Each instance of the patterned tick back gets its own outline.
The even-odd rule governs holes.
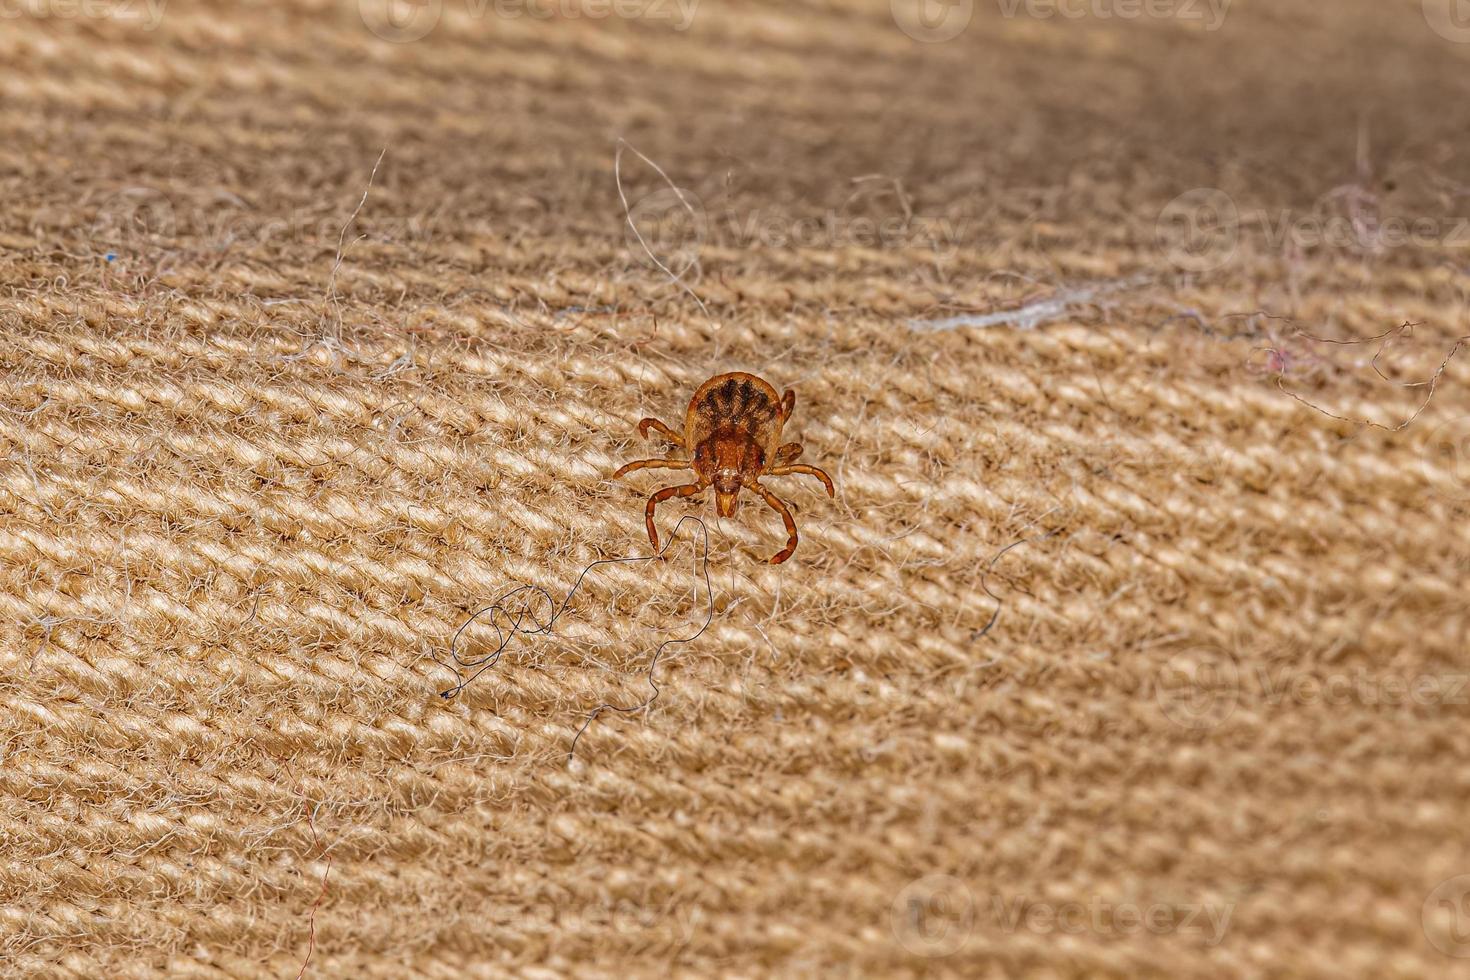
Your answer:
[[[779,444],[783,427],[794,411],[795,393],[789,389],[780,397],[771,384],[749,373],[733,372],[711,378],[697,389],[687,408],[683,436],[658,419],[645,418],[638,425],[639,434],[646,438],[650,429],[656,430],[691,458],[672,457],[640,460],[624,465],[614,475],[615,479],[640,468],[693,469],[696,482],[660,489],[649,498],[645,511],[646,527],[652,547],[659,548],[654,516],[656,505],[671,498],[691,496],[712,486],[715,490],[717,511],[723,517],[733,517],[741,489],[750,489],[781,515],[789,537],[786,547],[769,560],[775,565],[789,558],[798,544],[797,528],[787,505],[759,482],[762,477],[805,473],[820,479],[831,497],[836,490],[824,470],[794,462],[803,453],[800,443]]]
[[[751,374],[736,372],[715,377],[700,386],[691,400],[686,415],[686,446],[696,447],[721,430],[738,432],[756,443],[769,458],[776,450],[784,421],[777,392],[769,383]]]

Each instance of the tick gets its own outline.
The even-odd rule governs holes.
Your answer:
[[[645,512],[648,535],[655,552],[659,548],[654,516],[658,504],[671,498],[692,496],[714,485],[718,515],[733,517],[741,488],[749,488],[780,514],[789,537],[785,547],[769,560],[773,565],[786,561],[798,545],[797,526],[786,504],[759,481],[762,477],[804,474],[818,478],[832,498],[836,493],[830,476],[820,468],[795,462],[804,450],[799,442],[780,443],[783,426],[793,414],[796,392],[789,390],[779,397],[773,385],[749,373],[733,372],[712,377],[697,389],[687,408],[683,436],[656,418],[643,418],[638,425],[638,433],[646,439],[651,428],[692,458],[652,458],[627,463],[613,474],[614,480],[638,469],[691,469],[696,481],[660,489],[649,497]]]

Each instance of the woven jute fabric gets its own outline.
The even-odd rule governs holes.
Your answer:
[[[11,977],[985,976],[990,977],[1469,976],[1470,499],[1467,321],[1470,47],[1433,2],[1278,0],[1213,4],[951,4],[916,22],[901,2],[698,2],[686,24],[677,5],[274,3],[33,3],[6,11],[0,53],[0,975]],[[676,425],[699,382],[742,369],[797,392],[789,433],[837,482],[835,500],[806,476],[768,480],[794,508],[802,542],[780,566],[781,519],[748,492],[732,519],[701,498],[661,506],[663,539],[686,513],[706,521],[709,588],[699,573],[701,529],[686,522],[661,562],[593,566],[544,635],[522,635],[453,698],[449,648],[461,626],[511,588],[537,586],[466,628],[454,653],[484,658],[512,616],[534,631],[596,559],[648,556],[643,500],[684,474],[611,472],[666,448],[634,431],[645,414]],[[952,39],[917,40],[943,9],[969,17]]]

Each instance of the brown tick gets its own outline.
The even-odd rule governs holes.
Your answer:
[[[654,516],[656,505],[671,498],[691,496],[714,485],[717,511],[721,517],[733,517],[740,489],[748,486],[781,515],[789,537],[786,546],[769,560],[776,565],[791,557],[798,544],[797,526],[786,504],[758,481],[763,477],[805,473],[821,480],[830,496],[836,497],[832,480],[821,468],[795,462],[804,449],[799,442],[779,443],[783,427],[794,411],[795,393],[789,389],[779,398],[773,385],[749,373],[733,372],[712,377],[697,389],[688,407],[682,436],[658,419],[644,417],[638,425],[639,434],[646,439],[651,428],[688,454],[692,449],[692,459],[658,458],[630,462],[616,471],[614,479],[641,468],[693,469],[696,482],[663,488],[650,496],[645,510],[647,531],[654,550],[659,548]]]

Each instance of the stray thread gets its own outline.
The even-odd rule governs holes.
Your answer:
[[[988,587],[988,578],[995,565],[1006,553],[1024,544],[1042,541],[1059,533],[1061,529],[1055,529],[1040,535],[1018,540],[1004,547],[993,556],[981,578],[982,590],[996,602],[996,607],[986,625],[977,631],[972,632],[971,638],[972,642],[983,638],[991,629],[998,620],[1004,601]]]
[[[371,170],[363,193],[357,205],[340,230],[335,259],[328,279],[328,301],[335,315],[337,336],[333,339],[340,339],[342,321],[340,303],[337,296],[335,285],[338,273],[345,257],[345,249],[351,246],[344,246],[348,230],[358,217],[365,206],[378,171],[386,155],[386,145],[381,151]],[[351,242],[355,244],[366,236],[360,235]]]
[[[1368,419],[1359,419],[1333,414],[1297,393],[1285,388],[1283,381],[1288,357],[1274,347],[1260,347],[1252,349],[1252,355],[1261,352],[1269,353],[1272,357],[1271,363],[1277,365],[1276,382],[1278,389],[1290,397],[1312,409],[1335,420],[1381,429],[1390,432],[1398,432],[1413,423],[1428,406],[1434,395],[1440,378],[1462,346],[1470,339],[1470,334],[1458,338],[1431,377],[1423,381],[1411,382],[1397,382],[1385,375],[1378,365],[1378,360],[1396,338],[1410,333],[1420,323],[1407,322],[1374,337],[1359,340],[1335,340],[1317,337],[1299,330],[1294,335],[1314,342],[1343,346],[1353,346],[1383,341],[1370,363],[1375,373],[1391,385],[1407,388],[1428,387],[1424,400],[1407,419],[1393,427]]]
[[[654,673],[667,646],[693,642],[706,631],[712,622],[714,610],[713,593],[709,572],[709,544],[707,527],[702,519],[687,514],[680,519],[662,549],[653,555],[599,559],[588,564],[559,603],[541,586],[523,584],[503,594],[492,603],[471,615],[457,630],[451,642],[449,653],[452,664],[435,657],[436,661],[455,674],[457,683],[440,693],[440,698],[452,699],[483,672],[496,666],[503,654],[517,636],[550,636],[555,625],[591,571],[601,565],[645,562],[665,557],[680,536],[686,523],[696,525],[700,544],[695,557],[696,567],[695,582],[702,576],[708,598],[706,618],[697,631],[688,636],[665,639],[655,649],[644,674],[652,691],[646,699],[633,705],[600,704],[590,713],[573,738],[568,754],[568,763],[572,762],[579,739],[602,712],[610,710],[629,714],[645,709],[655,701],[661,692]],[[464,631],[486,613],[490,614],[490,623],[497,635],[496,647],[484,657],[467,659],[458,654],[458,645]],[[552,612],[544,623],[536,616],[536,607],[543,600]],[[507,605],[526,595],[513,615]],[[509,621],[502,629],[498,615]]]
[[[327,886],[331,865],[331,858],[327,856],[319,892],[309,914],[309,936],[308,949],[296,979],[303,980],[315,948],[315,922],[317,914],[327,892]],[[312,809],[303,792],[303,806],[312,836],[313,847],[320,848],[319,840],[315,827]]]
[[[348,244],[346,237],[348,230],[360,215],[368,200],[377,173],[387,153],[386,145],[381,151],[372,168],[360,200],[341,228],[333,264],[329,273],[324,301],[331,315],[333,322],[329,336],[327,325],[323,324],[320,335],[294,354],[281,356],[282,361],[295,361],[307,357],[318,345],[347,355],[350,360],[351,354],[341,345],[342,319],[341,305],[336,289],[336,280],[349,248],[363,239],[366,235],[359,235]],[[290,300],[266,301],[266,306],[295,301]]]
[[[620,137],[614,159],[614,172],[618,193],[624,208],[626,222],[650,260],[676,284],[694,300],[706,317],[714,319],[701,299],[679,274],[675,274],[652,250],[631,217],[631,208],[621,180],[621,160],[624,149],[629,149],[659,174],[673,191],[683,207],[697,220],[699,216],[682,191],[668,176],[661,167],[624,139]]]

